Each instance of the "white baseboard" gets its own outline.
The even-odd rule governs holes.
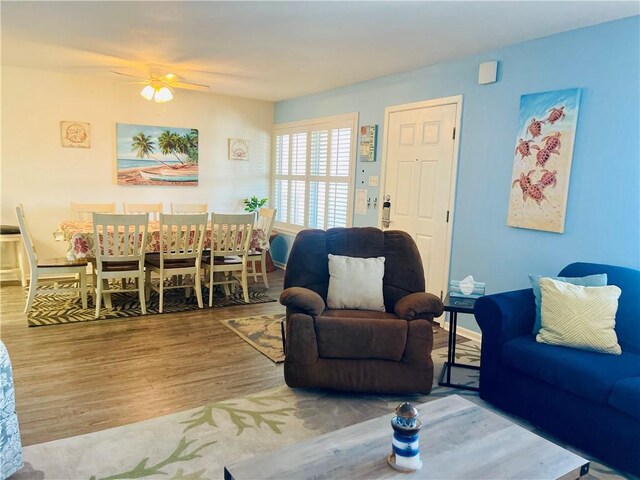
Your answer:
[[[459,322],[456,331],[457,335],[459,335],[474,341],[481,343],[482,338],[482,334],[480,333],[464,327],[460,327]],[[441,327],[447,331],[449,331],[449,321],[443,321],[438,322]]]
[[[286,270],[286,264],[281,262],[275,261],[272,259],[273,264],[277,267],[283,270]]]

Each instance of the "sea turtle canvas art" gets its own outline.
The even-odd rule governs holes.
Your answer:
[[[569,183],[581,90],[577,88],[522,95],[514,151],[513,167],[507,225],[514,227],[534,229],[559,233],[564,231]]]
[[[183,128],[137,125],[133,124],[117,124],[117,184],[122,185],[155,185],[178,186],[198,186],[198,130],[190,128]]]

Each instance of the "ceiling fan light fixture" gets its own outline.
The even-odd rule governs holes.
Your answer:
[[[173,99],[173,95],[171,91],[168,87],[164,86],[162,86],[162,87],[156,90],[155,94],[155,98],[154,98],[157,103],[164,103],[169,101]]]
[[[141,90],[140,95],[147,100],[150,101],[152,100],[156,91],[151,85],[147,85]]]

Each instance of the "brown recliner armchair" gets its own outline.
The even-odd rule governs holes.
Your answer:
[[[433,363],[431,357],[433,342],[432,320],[443,313],[443,304],[439,298],[424,291],[425,287],[423,267],[416,244],[407,233],[399,231],[382,231],[376,228],[337,228],[326,230],[304,230],[297,235],[289,257],[280,302],[287,307],[286,320],[286,356],[284,364],[285,382],[291,387],[309,387],[358,392],[385,393],[418,393],[427,394],[431,391],[433,378]],[[386,312],[358,310],[331,310],[325,307],[329,281],[328,254],[365,258],[385,256],[383,293]]]

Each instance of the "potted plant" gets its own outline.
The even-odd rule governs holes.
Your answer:
[[[268,198],[263,198],[259,200],[257,196],[253,196],[249,198],[242,199],[245,206],[244,210],[247,212],[255,212],[259,210],[259,209],[267,204]]]

